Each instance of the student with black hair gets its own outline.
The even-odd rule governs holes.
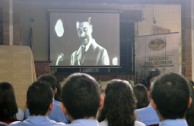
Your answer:
[[[192,102],[191,95],[191,91],[190,89],[188,80],[186,79],[182,76],[178,74],[170,72],[166,72],[168,73],[164,73],[158,76],[151,85],[151,103],[154,108],[159,116],[161,121],[160,124],[160,126],[188,126],[188,125],[184,117],[186,111],[191,104]]]
[[[68,123],[69,121],[66,116],[65,114],[64,116],[64,114],[61,107],[61,102],[54,99],[54,98],[58,91],[57,88],[57,82],[58,84],[57,80],[54,75],[48,74],[43,74],[39,76],[37,80],[40,81],[44,81],[50,84],[51,87],[53,91],[53,104],[54,104],[53,108],[49,114],[48,116],[49,118],[58,122],[61,122]],[[29,116],[29,112],[27,109],[25,112],[25,119]]]
[[[27,119],[22,122],[21,121],[17,121],[10,124],[10,126],[63,126],[66,124],[62,123],[56,122],[52,120],[51,121],[48,117],[49,112],[52,110],[53,106],[53,101],[52,103],[53,96],[53,92],[51,88],[50,84],[47,83],[42,81],[37,81],[30,85],[27,92],[27,100],[26,105],[27,103],[27,108],[29,109],[30,115]]]
[[[18,107],[16,101],[16,99],[13,86],[8,82],[0,82],[0,121],[8,124],[14,121],[19,120],[23,120],[24,116],[24,112],[20,109]]]
[[[105,90],[105,94],[104,105],[101,111],[98,119],[100,122],[100,126],[144,126],[146,125],[138,121],[136,121],[134,113],[136,101],[135,98],[133,91],[133,89],[129,83],[127,81],[118,79],[113,79],[108,83],[106,88]]]
[[[153,107],[150,102],[149,105],[146,107],[145,107],[138,109],[135,110],[136,119],[141,122],[142,122],[148,126],[158,126],[160,121],[155,109]],[[153,82],[156,77],[151,78],[147,79],[147,81],[146,85],[148,86],[147,88],[149,100],[150,98],[150,86],[152,82]]]
[[[143,108],[148,106],[149,104],[148,92],[146,87],[142,84],[136,84],[133,88],[136,99],[137,99],[136,108],[137,109]]]
[[[100,105],[100,90],[97,81],[91,76],[87,74],[83,73],[75,73],[71,75],[66,79],[66,80],[63,87],[62,88],[62,105],[64,113],[67,114],[71,122],[70,124],[67,124],[67,126],[98,126],[98,122],[96,119],[96,115]]]

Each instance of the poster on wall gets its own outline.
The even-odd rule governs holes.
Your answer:
[[[179,33],[174,33],[162,34],[154,35],[140,36],[136,37],[135,48],[135,70],[136,82],[143,82],[150,79],[151,78],[160,74],[161,73],[169,71],[179,73],[179,57],[180,59],[179,52]]]

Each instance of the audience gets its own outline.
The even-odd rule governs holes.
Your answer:
[[[155,110],[149,102],[149,105],[146,107],[138,109],[135,110],[136,119],[141,122],[142,122],[148,126],[158,126],[160,121],[158,116]],[[155,79],[153,78],[151,79],[150,77],[148,80],[147,78],[147,82],[146,84],[148,91],[148,97],[150,97],[150,89],[149,91],[150,87],[150,83]]]
[[[69,122],[67,118],[64,114],[61,107],[61,102],[58,101],[54,99],[54,97],[57,92],[57,80],[53,75],[49,74],[44,74],[38,77],[40,78],[36,79],[39,81],[44,81],[48,83],[49,83],[52,88],[53,92],[53,104],[54,104],[53,108],[48,116],[49,118],[58,122],[62,122],[67,123]],[[29,112],[27,109],[25,112],[25,119],[29,116]]]
[[[30,86],[29,87],[27,93],[27,108],[29,109],[30,115],[27,119],[22,122],[21,121],[17,121],[10,124],[10,126],[63,126],[66,124],[62,123],[56,122],[52,120],[51,121],[48,117],[49,112],[51,111],[53,107],[53,103],[52,101],[53,97],[53,93],[51,87],[48,83],[41,81],[36,81]]]
[[[191,90],[190,92],[189,82],[182,76],[175,73],[170,72],[159,75],[156,79],[155,79],[151,86],[151,103],[154,108],[159,116],[161,121],[160,124],[160,126],[189,126],[184,118],[184,116],[186,111],[191,104],[192,101],[190,95],[191,97]]]
[[[7,82],[1,82],[0,85],[0,121],[8,124],[14,121],[19,120],[23,120],[24,116],[24,114],[22,110],[18,108],[16,101],[14,90],[11,84]]]
[[[106,88],[105,91],[104,107],[102,109],[99,116],[100,126],[144,126],[146,125],[140,122],[136,121],[135,120],[134,110],[135,108],[135,102],[136,104],[135,98],[132,87],[131,86],[127,81],[116,79],[114,79],[108,83]]]
[[[25,119],[23,122],[24,114],[22,110],[17,107],[14,90],[11,84],[7,82],[0,82],[0,126],[5,126],[9,124],[11,126],[65,126],[63,125],[72,126],[149,126],[194,126],[194,103],[192,103],[192,97],[194,99],[194,90],[190,82],[181,75],[172,72],[168,72],[160,75],[150,80],[151,86],[148,86],[149,91],[143,84],[136,84],[133,88],[126,80],[114,79],[107,83],[106,89],[102,92],[104,96],[100,96],[100,88],[96,80],[91,76],[85,73],[73,73],[66,79],[62,89],[60,84],[54,76],[50,74],[43,74],[33,84],[29,86],[27,93],[27,108],[25,112]],[[99,111],[98,120],[96,118],[98,110]],[[151,96],[151,100],[149,102],[149,96]]]
[[[136,107],[136,109],[141,109],[139,108],[147,107],[149,104],[148,93],[146,87],[142,84],[136,84],[133,88],[135,96],[137,100]]]
[[[100,92],[99,87],[97,82],[94,78],[87,74],[81,73],[75,73],[71,75],[70,75],[66,80],[63,87],[62,88],[62,105],[64,113],[66,113],[68,116],[71,122],[70,124],[67,124],[67,126],[97,126],[99,125],[97,120],[96,119],[96,115],[100,105]]]

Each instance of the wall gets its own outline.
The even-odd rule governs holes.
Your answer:
[[[25,1],[19,1],[21,2],[19,5],[20,11],[19,9],[20,17],[21,38],[21,45],[31,45],[29,44],[32,43],[32,50],[36,61],[47,61],[48,59],[48,22],[49,20],[47,18],[47,8],[46,4],[39,4],[39,2]],[[30,28],[32,28],[32,32],[30,34]],[[30,42],[30,36],[32,37],[32,41]]]
[[[142,5],[143,15],[143,20],[140,22],[138,22],[137,35],[138,36],[146,35],[150,35],[153,34],[152,26],[156,25],[167,29],[170,29],[170,32],[179,32],[181,38],[181,6],[179,5],[144,5],[143,7]],[[153,18],[155,18],[156,22],[154,25],[153,21]]]
[[[169,33],[178,32],[179,34],[179,55],[178,59],[179,63],[177,64],[182,64],[182,44],[181,21],[181,5],[176,4],[174,5],[143,5],[145,6],[140,5],[142,10],[143,10],[143,20],[137,23],[136,25],[137,29],[136,34],[138,36],[150,35],[155,34],[156,31],[158,31],[158,33]],[[182,65],[180,65],[178,70],[180,74],[181,72],[182,74]],[[158,29],[154,31],[153,27],[158,27]]]

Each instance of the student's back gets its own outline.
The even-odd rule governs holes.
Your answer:
[[[57,122],[69,123],[67,122],[69,122],[67,118],[63,112],[61,108],[61,102],[54,100],[53,101],[53,107],[51,111],[48,116],[49,118]],[[24,113],[24,118],[27,119],[30,115],[29,111],[27,108]]]
[[[100,123],[100,126],[144,126],[146,125],[142,123],[135,120],[134,109],[135,111],[135,99],[132,87],[130,85],[127,81],[116,79],[114,79],[108,83],[106,88],[105,93],[104,105],[100,113],[99,119]]]
[[[155,125],[153,124],[157,125],[156,124],[158,125],[160,121],[158,116],[156,112],[150,103],[148,106],[140,109],[136,109],[135,112],[136,119],[141,122],[142,122],[147,125]]]
[[[71,122],[70,124],[67,124],[67,126],[98,126],[98,121],[96,120],[96,116],[100,103],[100,93],[99,89],[98,84],[94,78],[87,74],[81,73],[74,73],[67,78],[63,87],[62,88],[62,97],[63,109],[65,113],[66,114],[67,114]]]
[[[53,91],[53,108],[49,114],[48,117],[51,119],[57,121],[55,122],[59,122],[68,123],[69,122],[66,116],[63,112],[61,108],[61,102],[58,101],[54,99],[56,93],[58,92],[57,87],[57,80],[53,75],[49,74],[43,74],[38,77],[38,81],[43,81],[49,83]],[[25,119],[27,119],[28,118],[30,114],[29,115],[29,111],[27,108],[25,111]]]
[[[188,126],[188,125],[184,117],[186,111],[191,104],[192,100],[191,99],[191,91],[190,89],[188,80],[186,79],[182,76],[178,74],[170,72],[168,72],[160,75],[154,80],[151,86],[151,103],[153,107],[157,112],[160,118],[161,122],[160,121],[160,126]]]
[[[34,117],[32,116],[22,122],[21,121],[17,121],[10,124],[12,125],[9,126],[65,126],[65,124],[63,123],[57,122],[53,120],[50,120],[47,116],[46,118],[41,116],[40,117],[34,116]]]
[[[53,93],[50,84],[42,81],[36,81],[28,88],[27,95],[27,108],[29,109],[30,115],[26,120],[22,121],[17,121],[10,124],[10,126],[63,126],[66,124],[62,123],[58,123],[54,121],[49,119],[48,116],[49,112],[52,110],[53,106],[52,100],[53,98]]]

